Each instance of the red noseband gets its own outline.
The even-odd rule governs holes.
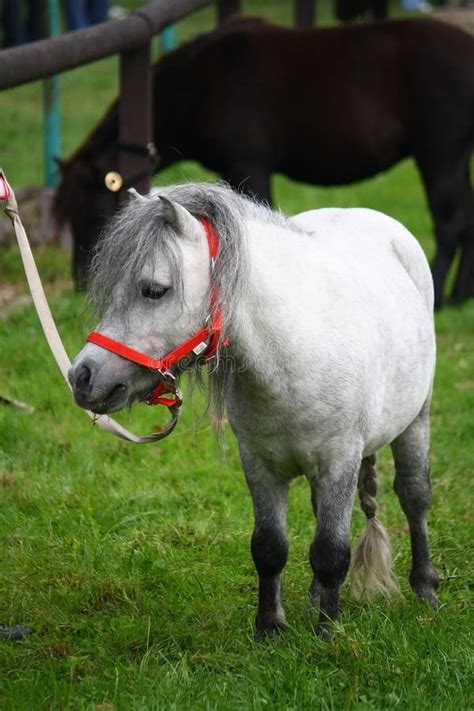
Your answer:
[[[91,332],[86,340],[126,359],[159,373],[162,379],[147,400],[148,404],[154,405],[159,404],[164,405],[169,408],[180,404],[181,399],[180,394],[175,385],[175,378],[170,369],[184,358],[192,355],[200,357],[200,362],[205,363],[212,359],[216,354],[222,331],[222,319],[221,310],[217,303],[217,293],[214,287],[211,292],[211,300],[210,313],[205,326],[162,358],[157,359],[129,347],[98,332]],[[211,270],[218,251],[218,238],[212,225],[207,218],[201,217],[200,221],[204,228],[208,243],[211,260]],[[165,393],[172,395],[173,399],[161,396]]]

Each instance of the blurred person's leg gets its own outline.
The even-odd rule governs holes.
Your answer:
[[[22,44],[25,40],[24,32],[21,19],[21,3],[17,0],[4,0],[3,5],[2,21],[3,27],[3,47],[10,47]]]
[[[401,6],[403,10],[408,11],[416,11],[428,13],[433,9],[429,2],[426,2],[426,0],[401,0]]]
[[[94,24],[103,22],[107,20],[108,16],[109,4],[108,0],[86,0],[87,6],[87,12],[90,24]]]
[[[27,41],[34,41],[49,36],[46,9],[46,0],[30,0],[27,4],[28,12],[26,25],[27,37]]]
[[[85,12],[84,4],[83,0],[64,0],[64,7],[65,9],[67,26],[68,30],[75,30],[84,28],[88,25],[88,21]]]

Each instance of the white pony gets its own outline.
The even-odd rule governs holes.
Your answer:
[[[350,566],[349,532],[356,487],[369,522],[352,560],[352,579],[359,592],[369,589],[388,594],[398,589],[390,570],[390,553],[386,532],[375,517],[375,452],[390,443],[396,466],[395,489],[409,523],[413,557],[410,583],[418,596],[436,606],[437,575],[429,555],[426,522],[430,498],[429,467],[429,411],[435,362],[432,279],[425,256],[414,237],[397,221],[368,209],[321,209],[286,218],[222,186],[188,184],[162,189],[156,197],[136,197],[111,221],[95,259],[90,292],[103,311],[100,333],[158,359],[204,326],[214,292],[222,310],[223,329],[220,342],[231,340],[210,365],[208,383],[218,405],[223,396],[231,425],[238,441],[242,463],[254,504],[255,524],[251,547],[259,578],[257,637],[267,636],[285,623],[281,597],[281,575],[287,559],[286,511],[290,479],[304,473],[309,482],[318,527],[309,554],[314,576],[309,595],[319,603],[319,632],[327,635],[338,613],[340,587]],[[89,342],[75,359],[69,375],[77,403],[98,413],[109,412],[147,398],[160,379],[160,374]],[[219,244],[218,258],[212,261],[201,217],[212,222]],[[172,370],[176,374],[184,369],[181,361]]]

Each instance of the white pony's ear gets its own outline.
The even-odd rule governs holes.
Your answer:
[[[132,187],[127,190],[132,199],[137,200],[138,198],[138,200],[142,199],[143,200],[147,199],[145,195],[140,194],[136,189]]]
[[[186,237],[196,240],[202,236],[202,227],[198,220],[185,208],[178,203],[173,201],[162,195],[159,195],[162,204],[163,212],[162,214],[165,221],[175,228],[178,233]]]

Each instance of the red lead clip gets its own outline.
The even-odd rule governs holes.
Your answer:
[[[8,202],[11,194],[11,190],[4,176],[2,171],[0,169],[0,203]]]

